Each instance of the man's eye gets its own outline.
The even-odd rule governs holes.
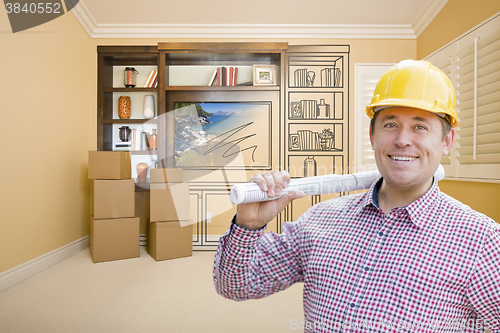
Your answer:
[[[390,128],[395,127],[395,124],[391,123],[387,123],[389,124],[385,124],[384,127]]]
[[[421,130],[419,129],[424,129],[422,130],[426,129],[426,127],[422,125],[419,125],[415,126],[415,128]]]

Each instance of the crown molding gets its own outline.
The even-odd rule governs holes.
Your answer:
[[[410,25],[353,25],[289,24],[126,24],[97,24],[91,35],[91,38],[275,38],[359,38],[382,39],[415,39],[416,37]]]
[[[91,13],[85,5],[83,0],[79,2],[71,11],[91,38],[198,38],[216,38],[220,39],[233,38],[281,38],[285,39],[300,38],[359,39],[417,39],[411,25],[373,25],[361,24],[357,25],[325,24],[98,24]]]
[[[71,11],[76,18],[91,38],[94,33],[94,32],[98,25],[91,13],[86,6],[83,1],[79,1],[78,3]]]
[[[446,4],[447,4],[448,0],[431,0],[428,4],[420,14],[415,20],[412,25],[416,37],[418,38],[420,35],[427,27],[438,14]]]

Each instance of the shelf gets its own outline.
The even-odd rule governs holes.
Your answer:
[[[128,152],[132,155],[153,155],[151,156],[157,155],[158,151],[157,149],[150,149],[146,150],[133,150],[135,151],[129,150],[113,150],[116,151],[124,151]]]
[[[297,87],[293,86],[288,88],[289,92],[297,92],[318,93],[325,93],[336,92],[340,92],[344,91],[344,87]]]
[[[131,88],[119,87],[121,88],[104,88],[103,91],[106,92],[157,92],[157,88],[145,88],[141,87]]]
[[[148,122],[146,123],[153,124],[157,124],[157,119],[103,119],[103,124],[142,124]]]
[[[264,85],[260,86],[166,86],[165,89],[167,91],[279,91],[280,87],[275,85],[271,86],[271,85],[267,86]]]
[[[142,150],[128,151],[133,155],[157,155],[158,151],[157,149],[149,149],[147,150]]]

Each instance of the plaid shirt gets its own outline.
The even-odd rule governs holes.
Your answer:
[[[293,223],[284,223],[281,234],[242,228],[233,222],[229,230],[221,237],[214,264],[214,281],[217,292],[225,297],[239,301],[254,298],[261,298],[285,289],[295,283],[303,281],[304,315],[305,321],[301,323],[291,321],[290,328],[304,328],[306,332],[327,332],[338,331],[359,332],[374,331],[387,332],[400,331],[437,332],[450,331],[481,332],[487,327],[493,332],[500,332],[500,226],[494,221],[439,191],[436,180],[427,193],[408,206],[394,209],[386,216],[378,206],[376,192],[381,183],[379,179],[368,192],[332,199],[315,205]]]

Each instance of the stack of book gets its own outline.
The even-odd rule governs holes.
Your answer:
[[[144,88],[152,88],[157,87],[158,82],[158,74],[156,70],[153,70],[148,77],[144,85]]]
[[[208,86],[237,86],[238,67],[220,67],[215,69],[208,83]]]
[[[332,67],[334,68],[325,68],[321,70],[321,86],[324,87],[340,87],[341,73],[339,68]]]

